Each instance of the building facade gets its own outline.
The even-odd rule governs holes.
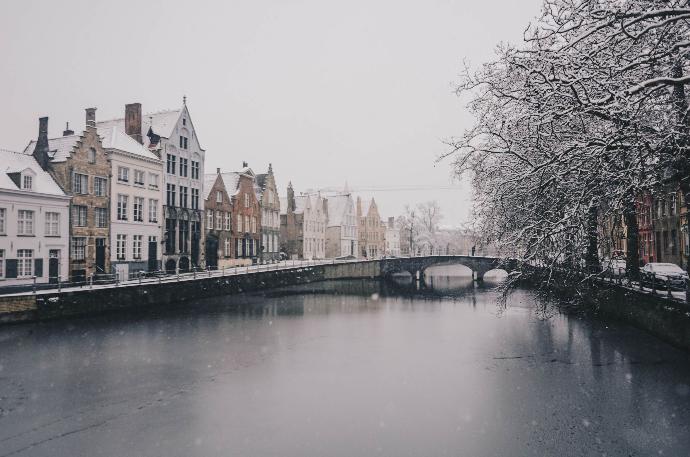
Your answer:
[[[71,197],[69,226],[70,234],[69,275],[72,281],[83,282],[88,278],[109,274],[111,270],[110,259],[110,193],[111,168],[109,155],[103,148],[96,126],[96,108],[87,108],[86,113],[86,128],[81,134],[76,134],[68,128],[63,132],[63,137],[48,139],[48,117],[39,120],[39,137],[27,146],[25,153],[31,153],[42,168],[50,173],[53,178],[64,192]]]
[[[326,258],[333,258],[350,256],[357,257],[359,251],[358,224],[355,206],[352,196],[348,191],[327,197],[328,217],[326,231],[326,249],[325,254]]]
[[[36,283],[55,283],[68,280],[69,275],[68,265],[69,233],[69,215],[70,199],[57,184],[48,172],[41,167],[31,154],[0,150],[0,222],[0,288],[7,286],[32,286],[35,277]]]
[[[256,181],[256,174],[246,166],[240,171],[221,174],[227,192],[231,200],[232,214],[231,218],[232,256],[235,260],[234,263],[241,265],[255,263],[259,260],[261,236],[261,208],[255,191]]]
[[[277,187],[271,163],[269,165],[267,173],[256,175],[256,193],[260,203],[261,209],[261,238],[260,253],[262,262],[272,262],[280,260],[280,201],[277,190]]]
[[[205,255],[207,268],[215,269],[236,265],[233,261],[233,248],[234,242],[232,228],[232,202],[231,195],[226,188],[223,176],[218,168],[216,174],[205,174],[204,191],[204,206],[206,214],[205,227]]]
[[[110,193],[111,201],[110,227],[111,263],[113,272],[122,281],[140,272],[161,270],[161,257],[160,240],[162,228],[162,162],[156,154],[138,142],[116,126],[98,128],[104,148],[110,155],[112,180]]]
[[[141,105],[137,103],[127,104],[125,118],[110,120],[99,123],[100,128],[116,126],[124,130],[127,135],[139,141],[162,160],[161,183],[161,190],[164,194],[162,214],[162,228],[160,244],[162,248],[162,264],[164,269],[171,273],[178,271],[184,272],[204,265],[203,196],[203,181],[205,150],[201,147],[186,104],[186,99],[183,99],[183,106],[176,110],[168,110],[142,115]]]
[[[398,257],[402,255],[401,254],[400,229],[395,222],[395,217],[389,217],[387,222],[385,234],[385,255],[388,256]]]
[[[384,255],[385,251],[385,241],[386,225],[382,222],[375,200],[372,198],[366,214],[363,213],[361,200],[358,196],[357,201],[357,213],[359,224],[359,247],[361,251],[361,257],[372,259],[378,258]]]

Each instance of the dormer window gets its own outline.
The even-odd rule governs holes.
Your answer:
[[[33,188],[33,177],[29,175],[24,175],[23,177],[22,184],[23,184],[22,188],[25,190],[32,190]]]

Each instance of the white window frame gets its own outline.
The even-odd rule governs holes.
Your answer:
[[[77,194],[84,195],[88,194],[88,175],[80,173],[74,172],[73,175],[73,192]]]
[[[0,208],[0,235],[5,235],[6,233],[7,217],[6,219],[7,213],[7,212],[6,208]]]
[[[45,212],[45,236],[60,236],[60,212]]]
[[[17,249],[17,278],[28,278],[33,276],[34,264],[33,249]]]
[[[133,259],[137,260],[141,260],[142,256],[142,251],[143,235],[133,235]]]
[[[107,196],[107,178],[98,176],[94,176],[94,195],[103,197]]]
[[[117,220],[122,221],[127,221],[128,219],[127,217],[128,195],[118,194],[117,206],[116,210],[117,214]]]
[[[223,202],[223,198],[222,191],[217,191],[216,194],[216,201],[217,203],[221,203]]]
[[[160,188],[159,187],[159,175],[155,173],[149,173],[149,188],[156,189]]]
[[[82,261],[86,259],[86,252],[87,248],[86,237],[73,237],[71,244],[71,258],[77,261]],[[81,240],[78,244],[77,240]]]
[[[17,234],[21,236],[34,236],[35,216],[35,212],[31,210],[18,210],[17,215]]]
[[[126,260],[126,255],[127,235],[125,234],[116,234],[116,260]]]
[[[157,199],[149,199],[149,208],[148,212],[149,218],[149,222],[156,223],[158,222],[157,213],[158,206],[159,202]]]
[[[222,212],[217,210],[216,212],[215,210],[215,229],[217,230],[221,230],[223,229],[223,225]]]
[[[145,172],[141,170],[135,169],[134,172],[134,180],[133,184],[136,186],[143,187],[145,186]],[[141,180],[138,179],[141,178]]]
[[[123,183],[128,183],[129,181],[129,168],[121,166],[118,166],[118,171],[117,178],[118,182]]]
[[[108,213],[107,208],[103,208],[96,207],[94,210],[94,223],[97,228],[106,228],[108,224]],[[100,224],[101,220],[102,216],[102,224]]]
[[[144,206],[145,198],[136,196],[133,199],[133,222],[144,222]]]
[[[4,249],[0,249],[0,279],[4,278],[5,276],[5,251]]]
[[[22,184],[22,188],[25,190],[33,190],[33,176],[26,174],[24,176],[23,174]]]

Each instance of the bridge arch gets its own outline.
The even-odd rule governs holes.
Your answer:
[[[451,255],[445,256],[433,256],[387,259],[381,260],[381,275],[386,277],[392,274],[407,270],[414,278],[421,280],[427,268],[433,267],[461,265],[471,270],[473,279],[477,281],[482,281],[486,273],[498,268],[505,269],[511,269],[513,263],[509,262],[503,262],[503,259],[492,257],[483,257]]]

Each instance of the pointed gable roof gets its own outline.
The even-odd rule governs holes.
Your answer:
[[[145,158],[153,160],[160,161],[158,156],[132,138],[118,127],[113,125],[114,126],[103,127],[97,126],[98,134],[101,138],[103,149],[113,149],[132,154]]]
[[[21,190],[19,186],[11,179],[10,174],[21,173],[30,170],[34,177],[31,191],[26,191],[49,195],[64,196],[66,195],[48,172],[43,170],[31,153],[18,152],[0,149],[0,189],[15,190]]]

